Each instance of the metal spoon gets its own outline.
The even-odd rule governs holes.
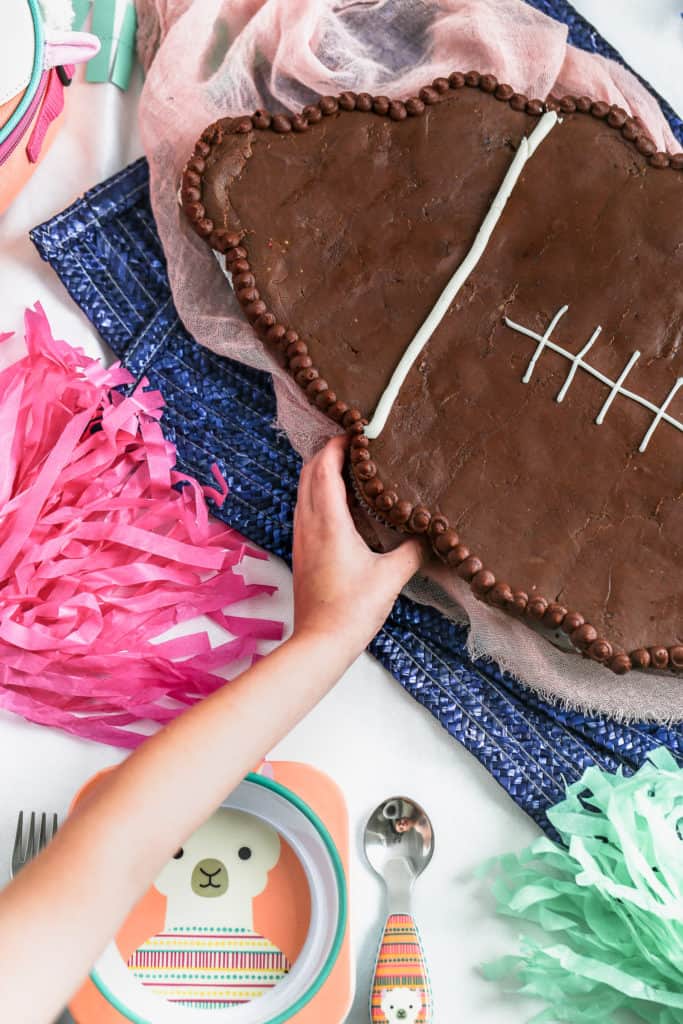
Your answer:
[[[432,824],[424,811],[417,803],[404,797],[393,797],[382,802],[369,818],[364,835],[364,848],[369,863],[386,884],[387,891],[388,913],[375,968],[370,1003],[371,1021],[380,1021],[428,1024],[432,1021],[432,1004],[429,980],[423,948],[411,911],[411,891],[415,880],[430,863],[434,847]]]

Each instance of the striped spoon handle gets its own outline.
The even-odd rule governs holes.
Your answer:
[[[418,929],[410,914],[391,914],[388,918],[384,930],[376,963],[371,994],[370,1013],[372,1024],[432,1024],[432,1003],[428,972]]]

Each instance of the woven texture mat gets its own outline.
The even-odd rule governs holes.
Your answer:
[[[185,330],[174,309],[161,249],[149,203],[147,164],[142,159],[89,192],[67,210],[33,231],[32,237],[43,258],[50,262],[70,293],[104,339],[137,379],[144,376],[162,392],[167,404],[161,427],[177,448],[180,469],[210,484],[210,464],[217,461],[229,484],[230,498],[216,514],[272,553],[291,559],[292,519],[300,461],[285,437],[274,429],[275,403],[269,375],[216,356],[195,343]],[[416,700],[426,707],[452,736],[471,751],[508,793],[548,833],[553,834],[544,812],[563,795],[564,784],[574,782],[592,762],[610,771],[636,768],[653,748],[665,744],[683,764],[683,725],[622,724],[603,717],[592,717],[548,704],[489,663],[473,662],[466,651],[466,630],[432,609],[400,597],[370,650]],[[571,43],[621,59],[566,3],[540,2],[533,5],[569,24]],[[663,108],[679,139],[683,135],[681,122],[663,103]]]

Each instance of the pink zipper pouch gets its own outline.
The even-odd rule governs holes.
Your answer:
[[[100,43],[92,34],[70,32],[72,12],[69,0],[9,0],[8,5],[3,3],[0,17],[0,213],[6,209],[26,182],[51,143],[64,107],[64,92],[73,78],[75,64],[87,61],[98,52]]]

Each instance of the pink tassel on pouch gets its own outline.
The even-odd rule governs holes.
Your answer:
[[[235,531],[209,518],[206,496],[222,506],[228,489],[216,466],[212,467],[218,488],[205,487],[175,469],[175,449],[161,433],[162,397],[143,380],[128,397],[114,389],[134,380],[118,363],[107,369],[82,351],[54,338],[40,305],[24,315],[28,354],[0,373],[0,707],[35,722],[116,746],[135,747],[146,735],[127,727],[144,720],[161,724],[226,682],[215,670],[260,654],[260,641],[280,639],[282,623],[224,613],[228,605],[277,588],[247,583],[235,569],[246,558],[266,558]],[[153,644],[167,628],[204,613],[233,636],[213,649],[205,631]]]

